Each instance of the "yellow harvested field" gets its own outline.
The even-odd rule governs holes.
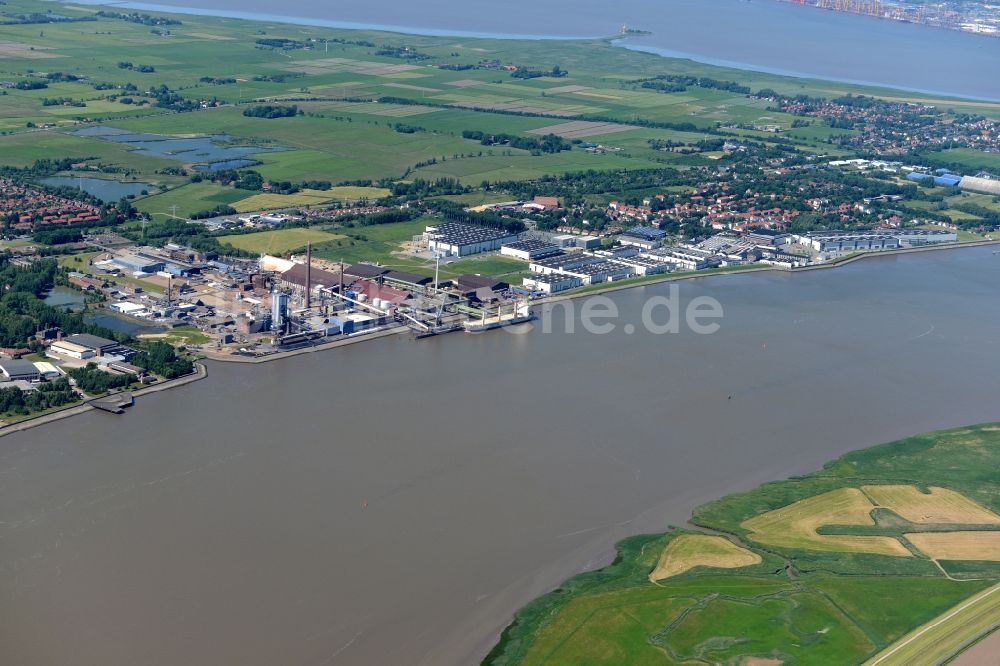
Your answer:
[[[859,552],[907,557],[912,555],[896,538],[877,536],[821,535],[816,532],[822,526],[843,525],[871,526],[875,524],[870,512],[876,507],[858,488],[842,488],[804,499],[787,506],[754,517],[743,522],[742,526],[750,531],[749,537],[760,543],[780,547],[829,552]]]
[[[962,532],[933,532],[904,534],[906,538],[923,553],[932,559],[941,560],[1000,561],[1000,531],[964,531]]]
[[[316,205],[328,202],[334,198],[328,194],[312,194],[307,190],[299,193],[285,195],[279,194],[263,194],[255,195],[231,204],[239,213],[271,210],[277,210],[299,206]]]
[[[318,243],[343,239],[344,236],[315,229],[303,228],[290,228],[247,234],[237,234],[218,237],[220,243],[232,245],[233,247],[260,254],[280,254],[292,249],[303,247],[307,242]]]
[[[732,569],[759,564],[762,560],[760,555],[737,545],[722,536],[683,534],[671,540],[664,549],[655,568],[649,575],[649,581],[654,582],[678,575],[698,566]]]
[[[878,485],[874,486],[863,486],[862,490],[879,505],[892,511],[912,523],[937,524],[980,524],[989,525],[1000,524],[1000,516],[955,491],[938,487],[929,487],[929,495],[910,485]]]

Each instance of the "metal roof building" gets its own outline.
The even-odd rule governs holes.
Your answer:
[[[965,176],[958,185],[959,189],[1000,196],[1000,179],[995,179],[969,176]]]
[[[418,274],[403,271],[391,270],[384,274],[384,279],[391,282],[399,283],[411,286],[425,286],[433,283],[434,278]]]
[[[150,259],[132,254],[126,254],[113,257],[112,262],[132,272],[139,272],[152,274],[165,269],[166,265],[165,261]]]
[[[120,349],[121,345],[116,341],[101,337],[89,334],[75,334],[67,337],[65,341],[72,344],[81,346],[95,352],[108,353]]]
[[[464,256],[484,252],[499,250],[503,244],[516,241],[519,235],[503,230],[457,223],[447,222],[427,227],[425,231],[425,235],[428,241],[428,249],[434,252],[440,252],[448,256]]]
[[[501,255],[510,256],[527,261],[553,256],[557,256],[563,254],[562,250],[556,245],[552,243],[535,239],[527,239],[504,244],[501,248]]]
[[[28,361],[16,359],[0,359],[0,371],[7,380],[12,381],[20,380],[27,381],[37,381],[40,377],[40,373],[37,367],[32,363]]]

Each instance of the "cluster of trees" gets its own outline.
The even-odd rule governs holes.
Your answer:
[[[84,101],[80,101],[67,97],[60,98],[42,98],[41,102],[43,107],[54,106],[86,107],[86,103]]]
[[[549,134],[536,138],[532,138],[508,134],[499,134],[489,133],[477,130],[466,130],[462,132],[462,138],[479,141],[483,146],[504,145],[516,148],[542,153],[556,153],[572,149],[571,143],[554,134]]]
[[[536,180],[503,182],[488,185],[488,189],[510,193],[512,199],[528,200],[537,195],[558,196],[567,207],[576,202],[582,202],[587,194],[609,194],[617,196],[629,191],[655,191],[669,186],[694,184],[704,176],[692,171],[680,172],[674,169],[654,169],[609,171],[599,171],[591,170],[555,176],[545,176]]]
[[[270,119],[289,117],[293,117],[300,114],[299,108],[295,105],[286,106],[282,105],[259,105],[248,108],[243,111],[243,115],[247,117],[252,117]]]
[[[227,204],[219,204],[213,208],[201,211],[191,214],[191,219],[205,219],[229,215],[233,215],[239,212],[234,208]]]
[[[49,259],[34,262],[27,266],[19,266],[12,263],[8,255],[0,255],[0,283],[7,287],[0,299],[0,346],[17,347],[25,345],[37,331],[57,326],[67,333],[89,333],[113,339],[118,338],[113,331],[86,323],[82,313],[73,313],[49,306],[43,300],[48,291],[63,277],[55,260]]]
[[[301,49],[308,49],[312,48],[312,43],[286,38],[260,38],[254,41],[260,47],[288,50]]]
[[[17,82],[16,82],[14,87],[19,90],[36,90],[48,88],[48,83],[44,81],[34,80],[22,80]]]
[[[136,65],[128,61],[121,61],[116,64],[121,69],[143,73],[154,73],[156,68],[151,65]]]
[[[97,12],[95,16],[106,18],[117,19],[148,26],[165,26],[182,25],[181,21],[164,17],[156,16],[151,16],[147,14],[135,13],[128,13],[128,14],[111,11],[102,10]]]
[[[37,243],[48,245],[58,245],[83,241],[83,236],[82,231],[78,228],[64,228],[51,229],[41,228],[34,231],[32,235],[32,240]]]
[[[44,78],[52,82],[74,82],[78,81],[82,78],[71,73],[59,72],[51,72],[44,75]]]
[[[560,66],[556,65],[551,70],[547,71],[533,69],[523,66],[518,66],[515,70],[511,72],[511,78],[526,79],[538,78],[547,76],[551,77],[560,78],[564,77],[568,75],[568,71],[562,69]]]
[[[698,77],[687,75],[662,74],[652,78],[638,81],[643,88],[669,93],[686,91],[688,87],[694,86],[709,89],[713,89],[740,94],[750,95],[752,91],[749,87],[736,82],[713,79],[709,77]]]
[[[114,375],[98,368],[95,363],[91,362],[80,368],[70,368],[65,371],[74,380],[79,388],[90,394],[98,394],[107,392],[113,389],[127,387],[134,381],[130,375]]]
[[[304,189],[327,190],[333,185],[329,180],[308,180],[298,183],[287,181],[265,181],[263,177],[259,172],[248,169],[241,170],[225,169],[206,174],[197,173],[191,176],[191,182],[200,182],[207,177],[214,182],[225,183],[230,183],[238,189],[253,191],[262,191],[266,182],[268,186],[268,191],[281,194],[293,194]],[[219,214],[233,214],[227,212]]]
[[[404,46],[400,47],[388,45],[382,45],[374,54],[379,56],[413,60],[423,60],[432,59],[431,55],[419,52],[409,47]]]
[[[54,381],[39,384],[36,391],[22,392],[18,387],[0,388],[0,413],[9,414],[25,415],[51,408],[69,404],[78,400],[78,396],[72,389],[67,379],[63,377]]]
[[[203,76],[198,80],[202,83],[206,83],[214,85],[221,85],[232,84],[236,83],[236,79],[231,77],[217,77]]]
[[[199,102],[187,99],[173,91],[165,85],[161,84],[160,86],[150,88],[147,94],[155,100],[156,106],[176,111],[183,112],[195,110],[201,107]]]
[[[191,373],[193,369],[193,364],[189,359],[180,357],[172,345],[161,341],[153,341],[148,344],[135,355],[131,362],[135,365],[155,374],[171,379]]]
[[[257,82],[264,82],[283,83],[296,78],[300,78],[304,76],[304,74],[296,72],[290,72],[288,73],[284,73],[260,75],[254,75],[253,80]]]
[[[7,15],[0,23],[0,25],[17,25],[38,24],[61,23],[84,22],[97,21],[96,17],[90,16],[73,17],[60,15],[52,13],[29,12]]]
[[[377,213],[362,215],[357,214],[340,216],[336,218],[338,222],[346,226],[375,226],[383,224],[389,224],[410,221],[419,217],[423,214],[421,210],[414,208],[401,209],[395,208]]]
[[[389,189],[394,197],[404,197],[408,199],[420,199],[432,196],[462,194],[472,191],[472,187],[462,185],[457,179],[442,177],[431,181],[416,179],[408,181],[392,181],[381,184]]]

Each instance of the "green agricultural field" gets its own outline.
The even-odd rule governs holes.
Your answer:
[[[953,164],[960,165],[973,175],[975,171],[983,170],[994,171],[1000,170],[1000,154],[984,152],[966,148],[956,148],[933,153],[932,156],[938,161],[945,164]]]
[[[624,126],[639,121],[691,124],[699,128],[760,123],[790,130],[793,116],[767,110],[765,102],[719,90],[694,87],[672,94],[643,89],[634,84],[635,79],[664,72],[707,77],[797,94],[834,96],[850,92],[896,97],[896,91],[721,68],[614,48],[607,40],[544,42],[410,36],[184,15],[169,37],[152,34],[147,26],[108,18],[82,24],[15,25],[5,26],[0,65],[9,79],[30,78],[38,71],[63,71],[85,79],[51,83],[46,90],[6,90],[0,113],[0,165],[26,166],[43,157],[73,157],[127,170],[139,179],[164,184],[156,172],[170,166],[190,166],[198,157],[179,154],[176,160],[145,156],[113,142],[69,134],[82,126],[100,124],[135,131],[180,135],[227,133],[236,141],[284,148],[281,152],[257,154],[257,170],[269,180],[345,182],[389,178],[455,178],[474,185],[483,180],[517,180],[575,171],[709,164],[704,156],[686,156],[650,150],[649,139],[696,142],[706,135],[663,128],[643,128],[586,137],[609,148],[609,153],[593,155],[578,147],[560,154],[536,154],[461,138],[464,130],[527,136],[594,114]],[[504,72],[481,70],[453,71],[376,56],[366,46],[331,42],[329,49],[259,49],[255,41],[262,32],[273,38],[359,40],[408,46],[455,64],[474,64],[485,57],[544,66],[559,62],[572,76],[516,81]],[[174,204],[181,215],[237,201],[234,194],[186,190],[147,199],[139,207],[162,217]],[[217,100],[226,106],[178,114],[154,105],[141,91],[163,84],[194,100]],[[299,106],[303,115],[270,120],[242,115],[245,107],[263,100],[287,99]],[[782,135],[808,149],[829,149],[819,142],[836,131],[816,124]],[[1000,117],[1000,104],[937,99],[968,112]],[[984,154],[949,151],[938,155],[970,164],[992,164]],[[8,0],[4,11],[45,11],[48,6],[36,0]],[[94,83],[135,84],[134,104],[122,104],[120,91]],[[68,97],[87,106],[42,106],[43,97]],[[116,65],[123,60],[156,67],[152,73],[123,70]],[[64,6],[70,15],[93,15],[92,7]],[[734,129],[733,134],[768,140],[758,131]],[[57,127],[38,131],[28,124],[54,123]],[[374,101],[387,95],[397,99],[388,102]]]
[[[220,236],[218,239],[221,244],[260,254],[281,254],[290,250],[303,247],[309,242],[320,243],[339,240],[345,238],[345,236],[308,228],[290,228],[257,233]]]
[[[175,214],[179,217],[185,217],[201,211],[210,210],[220,205],[231,205],[253,196],[253,192],[218,185],[207,181],[191,183],[162,193],[139,199],[134,204],[136,208],[157,218],[170,217]],[[173,210],[176,205],[176,214]]]
[[[1000,622],[1000,569],[995,562],[936,563],[916,549],[904,556],[882,546],[858,549],[858,536],[890,542],[915,531],[943,537],[941,530],[978,529],[997,536],[1000,482],[994,473],[1000,463],[1000,426],[986,425],[926,434],[849,454],[808,475],[769,484],[704,505],[694,511],[693,524],[728,534],[740,547],[708,550],[717,567],[728,567],[743,552],[755,554],[759,561],[738,569],[715,568],[705,562],[705,548],[688,546],[691,531],[633,537],[618,544],[619,556],[611,567],[570,578],[559,589],[522,608],[486,660],[486,664],[750,663],[754,660],[775,660],[785,663],[858,663],[883,664],[940,663]],[[649,575],[665,563],[674,574],[654,584]],[[702,565],[692,569],[667,557],[671,552],[683,559],[702,558]],[[985,554],[1000,562],[999,548]],[[978,539],[977,553],[989,539]]]
[[[864,666],[928,666],[944,663],[967,646],[1000,624],[1000,584],[990,588],[965,601],[907,635],[868,661]]]
[[[343,261],[347,263],[366,262],[375,262],[393,269],[433,275],[434,266],[432,262],[413,256],[408,256],[403,253],[403,244],[412,240],[413,237],[424,232],[426,226],[434,221],[429,217],[406,222],[350,228],[329,227],[333,232],[343,234],[346,238],[322,243],[314,246],[314,256],[332,261]]]

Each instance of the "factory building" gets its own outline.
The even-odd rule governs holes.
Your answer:
[[[40,377],[39,369],[32,363],[28,361],[16,359],[0,359],[0,370],[7,381],[38,381]]]
[[[636,226],[619,235],[618,239],[621,244],[628,245],[632,245],[646,250],[650,250],[660,246],[664,237],[666,236],[666,232],[655,228],[643,226]]]
[[[366,263],[359,263],[351,265],[344,269],[345,273],[355,278],[368,279],[376,279],[390,272],[390,269],[372,264]]]
[[[661,274],[670,272],[671,268],[670,264],[662,261],[640,256],[635,256],[614,260],[618,263],[622,264],[631,268],[635,275],[646,276]]]
[[[165,270],[167,264],[162,260],[152,259],[135,254],[125,254],[116,256],[111,259],[113,263],[132,273],[140,273],[153,274],[159,271]]]
[[[917,229],[885,229],[872,232],[854,232],[840,231],[814,232],[793,236],[797,242],[810,247],[819,252],[836,252],[866,250],[881,250],[957,241],[957,235],[954,231]]]
[[[537,260],[530,263],[529,268],[532,272],[544,275],[555,273],[565,273],[573,269],[602,261],[602,258],[591,254],[583,253],[571,253]]]
[[[530,261],[547,257],[560,255],[564,253],[558,246],[552,243],[535,239],[526,239],[505,244],[501,248],[500,253],[505,256],[509,256],[526,261]]]
[[[523,280],[523,285],[526,289],[543,292],[547,294],[551,294],[560,292],[582,286],[583,282],[581,278],[573,275],[558,273],[552,273],[545,275],[537,275]]]
[[[288,322],[288,312],[289,296],[285,293],[277,291],[271,293],[271,329],[275,331],[284,331]]]
[[[354,300],[368,300],[375,307],[381,309],[391,306],[399,306],[412,297],[407,291],[369,281],[359,281],[351,285],[348,297],[352,292]]]
[[[111,310],[127,315],[135,317],[141,317],[149,314],[147,308],[143,305],[126,301],[120,301],[122,302],[112,303],[108,306]]]
[[[563,249],[574,248],[585,250],[595,249],[601,247],[601,238],[597,236],[567,234],[554,236],[550,240],[552,243]]]
[[[95,355],[94,351],[84,346],[72,343],[65,340],[53,342],[48,349],[48,353],[74,359],[83,360],[93,358]]]
[[[914,246],[957,241],[957,233],[953,231],[940,230],[914,229],[888,230],[889,234],[897,238],[903,247]]]
[[[886,233],[819,232],[811,232],[811,233],[795,236],[797,242],[819,252],[848,252],[862,250],[872,250],[893,249],[901,247],[898,238]]]
[[[518,236],[507,231],[465,224],[448,222],[426,227],[425,236],[428,242],[428,249],[433,252],[441,253],[445,256],[455,256],[459,257],[479,253],[499,250],[504,244],[516,241]]]
[[[434,278],[418,274],[403,271],[391,270],[385,273],[383,277],[385,281],[401,285],[407,287],[424,287],[430,285]]]
[[[297,263],[292,265],[280,274],[280,283],[282,287],[290,289],[304,290],[307,282],[307,272],[310,273],[312,290],[319,287],[332,288],[339,287],[341,280],[340,272],[331,272],[314,267],[308,272],[306,265]],[[348,283],[354,279],[349,276],[344,278]]]
[[[641,253],[640,256],[664,263],[675,265],[685,270],[700,270],[721,265],[722,258],[714,256],[712,252],[695,248],[679,247],[668,247],[655,249]]]
[[[905,178],[912,181],[921,181],[932,180],[935,185],[947,187],[956,187],[961,185],[963,178],[953,174],[945,173],[934,176],[925,173],[911,172],[906,175]]]
[[[593,251],[594,255],[611,259],[624,259],[638,256],[641,250],[638,246],[632,245],[619,245],[604,249]]]
[[[116,355],[126,354],[132,351],[122,345],[116,341],[89,334],[74,334],[65,338],[65,342],[82,347],[91,351],[95,356]]]
[[[38,371],[41,379],[46,381],[58,379],[63,376],[64,373],[54,365],[48,362],[41,361],[32,363]]]
[[[636,274],[633,268],[617,261],[600,261],[592,263],[563,271],[567,275],[580,278],[583,285],[587,285],[620,280]]]

